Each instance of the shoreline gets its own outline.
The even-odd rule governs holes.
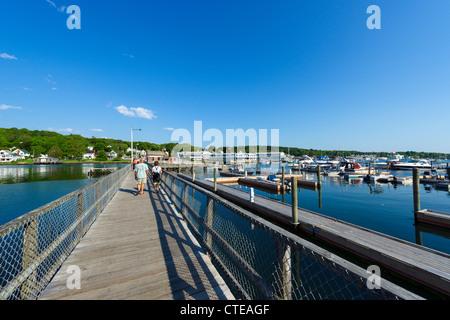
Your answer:
[[[53,164],[49,163],[45,163],[39,164],[22,162],[11,164],[13,163],[0,163],[0,166],[5,165],[34,165],[38,166],[43,165],[60,165],[71,164],[69,165],[78,164],[98,164],[103,165],[124,164],[128,164],[131,162],[129,161],[62,161],[64,162]]]

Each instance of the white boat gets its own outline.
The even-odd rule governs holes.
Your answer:
[[[393,170],[410,170],[414,168],[425,169],[430,169],[432,168],[431,164],[428,160],[422,159],[419,160],[415,162],[404,162],[400,161],[398,162],[394,162],[390,164],[390,169]]]
[[[302,165],[306,164],[310,164],[314,163],[314,160],[310,157],[306,155],[301,156],[303,157],[298,158],[297,163],[301,165],[304,164]]]
[[[370,176],[370,181],[387,182],[393,181],[394,179],[394,175],[388,174],[378,173]]]
[[[374,174],[376,170],[372,169],[371,169],[369,173],[369,167],[364,167],[359,164],[360,163],[354,162],[346,162],[342,168],[341,166],[340,174],[346,176],[361,176],[369,174]]]

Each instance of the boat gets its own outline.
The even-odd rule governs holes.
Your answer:
[[[370,176],[370,181],[373,182],[393,182],[395,177],[394,175],[382,173],[378,173]]]
[[[314,163],[314,160],[310,157],[306,155],[302,155],[304,156],[297,158],[297,163],[300,165],[310,164]]]
[[[240,174],[245,176],[246,175],[248,176],[253,174],[254,172],[254,170],[252,169],[245,168],[241,165],[236,169],[234,169],[230,170],[231,173],[236,174]]]
[[[343,162],[343,167],[341,163],[341,167],[340,174],[345,176],[347,177],[351,177],[362,176],[375,173],[375,169],[370,169],[367,167],[362,167],[360,163],[356,162],[345,162],[345,165]]]
[[[410,170],[415,168],[424,169],[432,169],[432,165],[429,161],[424,159],[421,159],[415,162],[402,162],[404,161],[392,162],[390,165],[390,170]]]

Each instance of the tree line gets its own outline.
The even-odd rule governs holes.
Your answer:
[[[42,154],[57,158],[75,159],[81,157],[86,151],[88,146],[92,146],[97,152],[97,160],[106,160],[107,156],[107,152],[114,150],[121,157],[127,154],[126,151],[131,146],[131,142],[118,139],[98,138],[95,137],[87,138],[77,134],[64,135],[53,131],[20,129],[16,128],[0,128],[0,149],[4,149],[17,148],[26,150],[34,157],[38,157]],[[159,151],[169,148],[173,148],[177,144],[158,144],[142,141],[133,141],[133,149]]]
[[[53,131],[21,129],[15,128],[0,128],[0,149],[18,148],[27,150],[33,157],[38,157],[42,154],[46,154],[57,158],[64,158],[75,159],[81,157],[86,151],[88,146],[93,146],[97,153],[97,160],[106,160],[106,153],[113,150],[118,153],[119,158],[126,155],[126,150],[131,146],[131,142],[118,139],[98,138],[94,137],[88,138],[76,134],[64,135]],[[389,156],[390,152],[362,152],[355,150],[321,150],[279,146],[278,151],[295,156],[307,155],[313,157],[326,156],[330,157],[334,156],[345,157],[360,154],[384,156]],[[171,153],[177,143],[171,143],[159,144],[142,141],[134,141],[133,144],[134,149],[156,151],[167,151]],[[406,157],[439,159],[437,158],[450,158],[450,154],[431,152],[401,151],[396,154],[401,154]],[[236,152],[241,150],[247,153],[254,150],[258,152],[264,150],[271,151],[271,147],[253,146],[254,147],[247,146],[243,147],[219,148],[210,147],[208,150],[213,151],[223,150],[223,152]],[[203,149],[191,146],[191,151],[203,150]]]

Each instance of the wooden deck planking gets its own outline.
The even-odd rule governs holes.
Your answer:
[[[149,185],[145,188],[145,195],[134,196],[136,188],[134,175],[130,172],[123,185],[65,262],[39,298],[48,300],[65,299],[81,299],[85,300],[96,299],[106,300],[133,299],[234,299],[227,286],[202,249],[190,233],[181,217],[174,209],[163,192],[158,194],[154,192],[153,186]],[[70,275],[66,269],[72,265],[78,266],[81,271],[81,288],[69,290],[66,285]]]
[[[299,223],[302,230],[328,242],[397,272],[444,293],[450,296],[450,256],[446,254],[406,241],[326,216],[298,208]],[[252,209],[286,224],[290,225],[292,209],[290,205],[255,195],[254,203],[250,203],[248,192],[225,186],[218,185],[218,195],[247,209]],[[212,192],[213,183],[205,180],[197,180],[194,182]],[[179,175],[189,181],[192,181],[189,176]]]

